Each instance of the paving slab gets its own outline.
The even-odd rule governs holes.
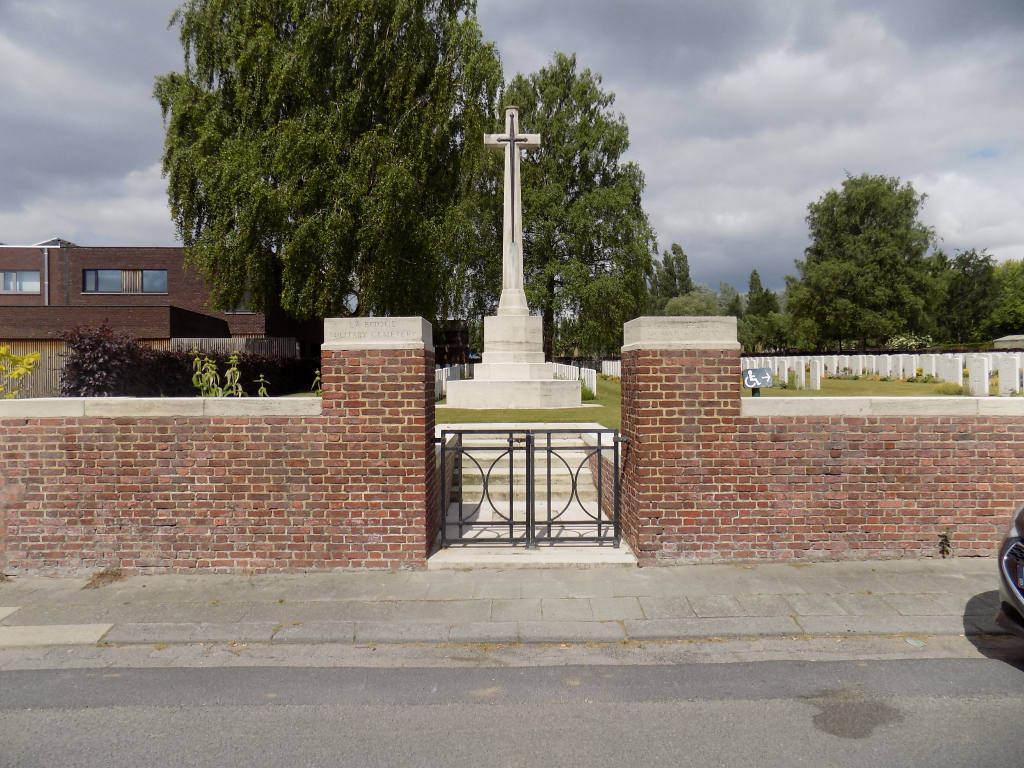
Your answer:
[[[793,614],[793,608],[782,595],[771,595],[757,594],[755,595],[740,595],[736,598],[745,615],[752,617],[789,616]]]
[[[715,595],[704,597],[690,597],[690,602],[696,615],[701,618],[734,617],[747,615],[736,597],[731,595]]]
[[[543,599],[541,603],[542,607],[542,617],[544,621],[553,622],[593,622],[595,618],[589,599]]]
[[[805,634],[812,635],[887,635],[912,634],[961,634],[965,632],[963,618],[959,616],[807,616],[798,618],[799,624]]]
[[[355,641],[355,621],[341,621],[339,622],[308,622],[292,625],[286,625],[273,634],[272,641],[276,643],[351,643]]]
[[[493,599],[491,603],[491,621],[498,622],[541,621],[543,617],[541,599]]]
[[[441,643],[448,642],[449,636],[449,624],[421,622],[417,623],[363,622],[355,622],[355,643]]]
[[[427,564],[428,570],[457,570],[465,568],[508,570],[514,569],[575,568],[637,568],[637,559],[624,543],[617,548],[609,546],[578,546],[540,547],[530,551],[522,547],[496,546],[454,546],[438,551],[429,558]]]
[[[921,594],[886,594],[881,596],[884,601],[891,606],[903,616],[935,616],[948,615],[955,612],[946,607],[941,605],[927,595]]]
[[[478,599],[490,599],[494,598],[505,599],[519,599],[521,596],[521,584],[517,582],[500,582],[492,580],[487,580],[481,583],[473,584],[473,590],[472,597]]]
[[[638,598],[646,619],[667,619],[696,618],[696,614],[687,598],[683,596],[671,597],[653,597],[646,596]]]
[[[595,621],[604,621],[641,620],[645,618],[639,600],[633,597],[615,597],[611,598],[590,598],[590,603]]]
[[[263,621],[278,623],[308,622],[317,621],[329,622],[352,621],[387,621],[395,614],[395,601],[384,601],[340,600],[334,601],[275,602],[252,604],[243,619],[250,622]]]
[[[160,644],[241,642],[266,643],[271,641],[277,626],[267,623],[242,623],[220,624],[185,623],[144,623],[114,625],[103,638],[104,643],[117,644]]]
[[[625,627],[630,639],[637,640],[671,640],[675,639],[795,636],[804,634],[802,628],[791,617],[720,617],[699,619],[664,619],[641,621],[625,621]]]
[[[491,600],[452,600],[450,601],[398,601],[395,605],[395,611],[390,621],[397,623],[429,622],[466,623],[490,620]]]
[[[453,643],[514,643],[519,642],[519,627],[518,622],[475,622],[466,624],[456,624],[450,628],[448,642]]]
[[[97,643],[113,625],[107,624],[79,624],[75,625],[25,626],[0,626],[0,648],[9,647],[71,645],[91,645]]]
[[[0,621],[5,619],[20,609],[20,606],[13,606],[9,607],[0,607]]]
[[[543,622],[519,622],[519,636],[522,643],[575,643],[598,642],[620,642],[626,639],[626,632],[620,622],[567,622],[545,621]]]
[[[783,596],[794,608],[794,613],[800,616],[841,616],[846,615],[846,611],[831,595],[823,594],[787,594]]]
[[[899,612],[877,594],[856,594],[833,594],[832,598],[838,603],[846,614],[858,616],[898,616]]]

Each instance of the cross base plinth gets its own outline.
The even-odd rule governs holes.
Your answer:
[[[449,381],[447,388],[447,406],[470,409],[516,409],[577,408],[581,406],[581,387],[579,382],[555,379],[553,364],[544,362],[542,317],[528,315],[501,315],[484,318],[484,345],[483,362],[474,367],[474,380]]]
[[[534,409],[577,408],[581,406],[581,386],[579,381],[549,379],[525,380],[474,379],[448,382],[447,406],[473,410],[489,409]]]

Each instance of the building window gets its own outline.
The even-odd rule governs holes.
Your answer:
[[[236,306],[229,310],[225,310],[225,314],[236,315],[241,315],[256,314],[250,307],[251,297],[251,290],[247,287],[244,291],[243,296]]]
[[[167,293],[167,270],[142,270],[142,291],[145,293]]]
[[[152,293],[167,294],[167,270],[124,270],[96,269],[94,270],[83,270],[83,293],[114,293],[129,294]]]
[[[40,294],[40,271],[34,271],[18,270],[16,271],[3,271],[0,275],[2,275],[2,293],[21,293]]]

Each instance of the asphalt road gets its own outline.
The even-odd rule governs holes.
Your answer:
[[[194,766],[442,766],[453,768],[491,766],[798,766],[1023,766],[1021,720],[1024,704],[1024,671],[995,659],[923,659],[919,660],[819,662],[786,661],[658,666],[585,666],[470,669],[277,668],[40,670],[0,672],[0,766],[125,767]]]

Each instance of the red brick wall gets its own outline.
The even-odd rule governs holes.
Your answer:
[[[623,353],[623,434],[632,440],[624,449],[622,486],[624,535],[644,564],[665,564],[683,561],[822,559],[938,556],[939,536],[949,530],[954,555],[992,555],[1015,507],[1024,497],[1024,428],[1019,419],[1003,417],[740,417],[739,353],[723,351],[638,351]]]
[[[7,573],[91,569],[115,565],[133,571],[243,570],[278,571],[363,567],[386,568],[422,567],[436,531],[433,437],[433,353],[397,351],[326,353],[323,367],[324,411],[317,417],[237,417],[9,419],[0,420],[0,534],[0,564]]]

